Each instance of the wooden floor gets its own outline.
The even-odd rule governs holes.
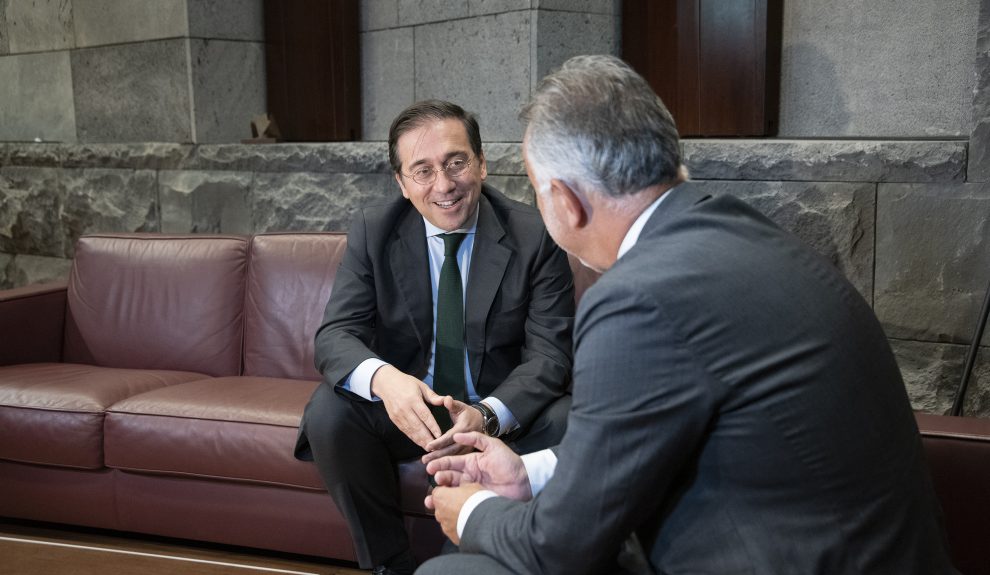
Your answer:
[[[353,565],[318,558],[270,553],[233,547],[208,545],[170,539],[127,535],[108,531],[71,528],[46,524],[0,519],[0,575],[113,575],[122,574],[167,575],[358,575],[367,572],[355,569]]]

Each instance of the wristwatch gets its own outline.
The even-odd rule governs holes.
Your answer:
[[[500,429],[500,425],[497,414],[489,406],[483,402],[478,402],[470,405],[481,413],[483,418],[483,430],[485,434],[491,437],[497,437]]]

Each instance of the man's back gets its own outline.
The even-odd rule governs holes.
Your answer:
[[[870,307],[833,267],[801,243],[734,198],[709,199],[681,209],[701,198],[689,190],[674,190],[681,198],[662,204],[632,250],[590,292],[578,320],[579,327],[626,293],[657,301],[659,316],[655,330],[634,336],[643,361],[664,361],[654,350],[675,345],[685,351],[691,374],[640,385],[671,388],[659,394],[667,399],[685,397],[677,386],[692,387],[690,403],[656,424],[658,436],[686,427],[704,432],[669,440],[696,443],[679,462],[658,460],[657,464],[683,470],[669,483],[653,514],[639,530],[656,567],[662,572],[763,573],[942,573],[948,569],[934,498],[907,396],[885,337]],[[586,380],[579,340],[575,384]]]

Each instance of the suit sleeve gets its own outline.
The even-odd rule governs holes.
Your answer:
[[[572,365],[572,335],[574,316],[574,290],[572,274],[566,255],[553,241],[543,228],[540,244],[530,277],[531,296],[524,325],[525,335],[520,364],[514,368],[492,394],[504,403],[522,427],[526,427],[552,402],[562,396],[569,390]]]
[[[364,360],[379,357],[370,349],[377,313],[377,304],[373,268],[368,252],[365,221],[363,213],[359,211],[350,226],[345,253],[335,278],[332,293],[326,306],[322,323],[316,332],[314,354],[315,366],[323,375],[323,380],[331,386],[340,385],[353,370]]]
[[[654,517],[676,487],[677,476],[699,446],[714,410],[720,384],[697,362],[655,301],[613,281],[606,289],[591,288],[576,330],[574,396],[566,433],[556,452],[559,458],[554,475],[539,495],[526,504],[497,497],[479,504],[467,521],[461,541],[461,552],[488,554],[515,572],[566,573],[599,573],[616,555],[624,539]]]

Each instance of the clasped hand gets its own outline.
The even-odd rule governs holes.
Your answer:
[[[471,448],[454,443],[453,439],[454,433],[480,430],[484,421],[479,411],[451,397],[438,395],[427,385],[419,379],[404,373],[390,365],[384,365],[375,372],[371,382],[372,393],[381,398],[391,421],[411,440],[428,452],[424,459],[424,463],[437,457],[464,453]],[[428,406],[445,407],[450,414],[453,427],[443,434]]]

